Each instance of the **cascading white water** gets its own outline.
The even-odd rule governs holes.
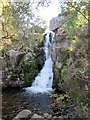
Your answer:
[[[53,72],[52,67],[53,63],[49,53],[49,47],[51,47],[53,39],[54,34],[52,32],[48,31],[46,31],[45,34],[45,42],[44,46],[45,58],[46,60],[44,65],[43,68],[35,79],[34,82],[33,82],[31,87],[26,88],[26,90],[28,90],[35,93],[40,92],[47,92],[52,91],[52,87],[53,77]],[[50,35],[51,33],[52,37],[50,39]],[[52,39],[51,41],[49,40]]]

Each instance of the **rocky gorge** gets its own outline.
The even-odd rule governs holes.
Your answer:
[[[39,30],[39,27],[35,26],[38,29],[31,30],[33,35],[29,34],[31,35],[23,34],[27,36],[25,36],[15,43],[13,42],[12,45],[7,45],[2,51],[2,57],[0,57],[0,61],[2,65],[2,68],[0,74],[1,81],[2,87],[2,96],[3,100],[2,105],[2,120],[16,120],[43,119],[47,120],[52,119],[50,120],[59,119],[63,120],[66,119],[84,119],[88,120],[90,117],[90,94],[89,86],[90,88],[89,74],[90,70],[89,61],[89,44],[88,40],[90,36],[87,31],[88,31],[88,27],[87,16],[85,17],[84,13],[82,14],[83,9],[87,10],[85,6],[86,4],[83,5],[81,2],[80,4],[74,3],[67,3],[65,10],[62,8],[63,12],[56,17],[52,18],[49,23],[49,31],[45,32],[40,28],[41,32],[39,33],[35,32]],[[84,6],[85,7],[81,7],[81,5]],[[16,39],[11,39],[13,41]],[[53,32],[54,36],[52,37]],[[30,32],[25,32],[28,33]]]

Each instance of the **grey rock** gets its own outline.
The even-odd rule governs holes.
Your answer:
[[[10,49],[12,50],[9,50],[10,57],[10,61],[12,65],[12,67],[16,67],[14,66],[19,65],[20,61],[21,61],[25,54],[26,53],[24,53],[17,51]]]
[[[13,67],[15,66],[16,62],[16,56],[18,55],[18,51],[12,50],[12,48],[9,52],[10,56],[10,61]]]
[[[59,117],[55,116],[51,118],[53,119],[51,120],[54,120],[59,119],[57,118]]]
[[[39,115],[35,114],[31,117],[31,119],[35,119],[42,118],[43,120],[43,117]]]
[[[20,118],[18,119],[23,118],[27,118],[32,114],[31,111],[30,111],[26,109],[18,113],[16,117],[13,119],[16,120],[14,119],[19,120],[17,119],[15,118]]]
[[[64,20],[64,18],[61,14],[60,16],[55,17],[50,20],[50,26],[49,27],[51,31],[53,31],[59,27],[61,26],[60,23],[61,22],[65,21]]]
[[[53,116],[52,119],[53,120],[63,120],[63,117],[62,116],[58,116],[57,118],[57,116]]]

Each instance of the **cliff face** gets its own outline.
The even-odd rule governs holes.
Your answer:
[[[69,56],[68,50],[67,50],[70,45],[70,43],[68,39],[67,39],[65,35],[58,35],[58,33],[56,33],[55,38],[55,42],[54,40],[53,46],[51,52],[51,56],[54,63],[53,70],[54,68],[54,79],[53,86],[56,88],[58,88],[58,85],[61,81],[61,71],[67,60]]]
[[[61,91],[65,91],[63,92],[68,95],[73,102],[74,105],[78,107],[76,108],[75,108],[79,115],[81,116],[85,115],[86,117],[89,115],[90,115],[89,111],[90,109],[89,105],[90,101],[89,99],[90,95],[89,94],[88,95],[90,86],[89,75],[90,67],[88,59],[89,59],[89,54],[88,43],[89,37],[87,32],[88,30],[88,24],[84,24],[79,30],[76,28],[76,25],[73,29],[74,33],[73,34],[68,32],[67,34],[66,30],[66,26],[64,25],[68,24],[65,22],[68,20],[68,16],[63,16],[64,20],[62,22],[61,19],[59,17],[56,17],[56,20],[55,19],[55,18],[50,21],[50,29],[55,32],[55,36],[53,46],[51,50],[50,51],[54,65],[53,64],[54,76],[53,86],[57,91],[57,92],[61,94]],[[86,114],[84,110],[83,110],[86,105],[87,103],[87,111]],[[54,26],[54,23],[55,21],[57,21],[56,22]],[[72,27],[72,23],[70,26]],[[73,37],[70,36],[72,35]],[[60,19],[60,21],[58,20]],[[83,103],[83,107],[82,105]],[[80,31],[81,30],[83,31]]]
[[[55,32],[54,42],[53,45],[52,50],[50,50],[50,52],[52,59],[54,63],[54,68],[53,66],[54,70],[54,76],[53,87],[58,88],[58,84],[60,83],[61,79],[61,70],[64,64],[66,59],[67,59],[68,55],[68,52],[65,51],[70,45],[69,39],[66,38],[67,34],[64,28],[65,28],[65,20],[64,15],[60,15],[54,18],[50,21],[50,26],[49,26],[51,31]]]
[[[51,19],[49,25],[50,30],[54,32],[55,32],[59,31],[57,30],[63,28],[64,29],[66,25],[67,21],[67,18],[68,14],[66,13],[62,14],[59,14],[58,16]]]

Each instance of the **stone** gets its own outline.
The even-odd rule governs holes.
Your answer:
[[[16,118],[11,119],[14,120],[19,120],[21,119],[14,117]]]
[[[59,118],[57,116],[53,116],[52,119],[53,120],[55,120]]]
[[[25,54],[24,52],[19,52],[16,57],[16,61],[15,65],[18,66],[22,59],[24,58]]]
[[[40,118],[41,119],[42,118],[43,120],[43,117],[37,114],[35,114],[30,118],[32,119],[36,119]]]
[[[62,63],[57,61],[56,63],[56,67],[60,69],[62,67]]]
[[[29,52],[25,55],[25,59],[28,60],[30,60],[32,58],[32,54],[33,53]]]
[[[49,119],[53,116],[51,114],[45,113],[44,114],[44,118],[47,118]]]
[[[13,119],[16,120],[14,119],[19,120],[17,119],[15,118],[20,118],[18,119],[23,118],[27,118],[32,114],[31,111],[30,111],[26,109],[24,110],[23,110],[17,114],[17,116]]]
[[[24,53],[17,51],[10,49],[12,50],[9,50],[10,57],[10,61],[12,65],[12,67],[16,67],[14,66],[19,65],[20,61],[21,61],[25,54],[26,53]]]

